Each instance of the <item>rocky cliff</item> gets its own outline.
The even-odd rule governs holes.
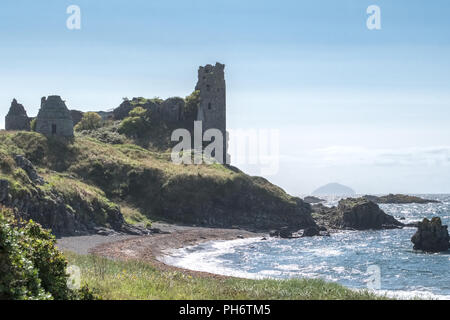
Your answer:
[[[123,218],[120,208],[116,203],[131,205],[148,218],[173,222],[216,227],[235,227],[260,231],[289,226],[300,229],[316,225],[311,216],[311,207],[300,199],[289,195],[278,187],[261,178],[248,176],[235,168],[219,165],[175,165],[170,160],[170,154],[149,151],[132,144],[106,144],[92,138],[77,137],[73,140],[49,138],[35,132],[22,132],[12,133],[2,132],[0,136],[0,179],[2,204],[16,208],[25,218],[32,218],[60,234],[72,234],[82,232],[91,232],[101,225],[120,231]],[[35,175],[20,167],[13,157],[19,153],[27,164],[35,167],[36,174],[44,180],[42,184],[32,180]]]

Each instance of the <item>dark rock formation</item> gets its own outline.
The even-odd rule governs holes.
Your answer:
[[[367,200],[372,201],[379,204],[405,204],[416,203],[420,204],[433,203],[439,203],[439,201],[427,199],[424,199],[416,196],[412,196],[400,194],[388,194],[390,195],[380,196],[381,197],[370,195],[366,195],[362,197],[366,199]]]
[[[27,159],[20,155],[14,157],[18,167],[22,168],[27,174],[33,187],[27,188],[27,192],[12,192],[9,181],[4,179],[0,179],[0,205],[12,208],[18,218],[27,220],[32,219],[40,224],[45,228],[51,229],[54,234],[59,236],[68,235],[80,235],[98,232],[98,221],[94,220],[95,213],[101,212],[106,219],[105,224],[110,228],[118,232],[122,232],[134,234],[138,233],[145,234],[144,231],[126,224],[118,206],[105,206],[95,201],[88,203],[80,199],[68,202],[64,195],[50,188],[45,190],[36,185],[44,184],[44,181],[37,173],[31,162]]]
[[[96,113],[101,116],[101,117],[103,121],[114,120],[114,113],[111,111],[97,111]]]
[[[349,228],[358,230],[377,229],[391,228],[391,226],[403,226],[403,224],[380,209],[378,205],[373,202],[362,199],[353,199],[349,199],[341,200],[338,205],[337,211],[338,213],[334,220],[336,224],[344,228]]]
[[[23,105],[18,103],[16,99],[13,99],[11,106],[8,113],[5,118],[5,130],[19,130],[30,131],[30,120]]]
[[[318,226],[313,226],[308,228],[307,228],[303,230],[302,237],[308,237],[319,236],[321,231],[320,230]]]
[[[315,204],[323,202],[325,202],[325,200],[319,198],[314,196],[307,196],[302,200],[305,202],[311,204]]]
[[[160,109],[161,111],[161,116],[162,120],[171,122],[175,122],[180,121],[184,119],[184,109],[185,103],[184,99],[177,97],[172,97],[174,98],[169,98],[165,100],[162,104]]]
[[[38,114],[36,121],[36,131],[43,134],[47,136],[54,136],[73,137],[73,123],[72,118],[70,112],[64,102],[60,96],[50,96],[46,99],[44,96],[41,100],[41,107]]]
[[[268,234],[272,237],[276,237],[286,239],[294,239],[302,237],[326,236],[330,236],[329,235],[325,228],[324,232],[321,228],[315,225],[306,228],[302,230],[296,230],[289,227],[284,227],[278,230],[273,230]]]
[[[158,216],[163,216],[173,221],[199,225],[225,228],[236,227],[251,231],[259,231],[264,232],[275,229],[280,229],[287,226],[292,230],[297,230],[316,225],[311,216],[311,207],[299,198],[287,196],[284,191],[270,183],[265,178],[242,176],[231,181],[225,185],[217,183],[205,177],[191,176],[165,183],[159,190],[160,194],[158,201],[161,207]],[[148,178],[142,181],[148,185]]]
[[[148,111],[151,115],[152,119],[156,121],[171,122],[176,122],[184,120],[184,111],[185,102],[183,98],[177,97],[173,97],[167,99],[163,101],[158,101],[154,99],[134,98],[131,100],[124,100],[119,107],[113,110],[113,118],[116,120],[122,120],[129,116],[130,111],[137,107],[141,107]]]
[[[97,224],[92,218],[94,212],[104,210],[106,208],[94,205],[89,207],[85,203],[79,202],[78,207],[73,204],[70,207],[65,201],[63,195],[53,191],[49,192],[45,192],[38,188],[34,189],[30,194],[24,193],[6,197],[2,196],[5,191],[5,184],[0,182],[0,199],[3,198],[0,202],[3,206],[14,208],[17,217],[27,220],[32,219],[40,224],[45,228],[51,229],[53,234],[58,236],[81,235],[96,233]],[[105,213],[109,227],[120,232],[124,230],[124,222],[123,217],[118,207],[110,207]]]
[[[80,122],[82,118],[84,113],[82,111],[74,110],[70,110],[71,120],[72,118],[73,126],[74,126]]]
[[[129,113],[134,107],[130,100],[124,100],[118,107],[113,110],[114,119],[117,120],[122,120],[127,117]]]
[[[412,236],[411,241],[414,245],[414,250],[420,250],[428,252],[440,252],[447,251],[450,247],[450,237],[448,233],[448,227],[442,225],[441,219],[438,217],[434,217],[431,221],[425,218],[423,221],[418,224],[418,229],[416,233]]]
[[[286,239],[293,238],[294,236],[292,231],[287,227],[284,227],[279,230],[278,235],[280,238],[284,238]]]
[[[25,171],[32,182],[43,186],[44,182],[43,178],[38,175],[34,167],[30,161],[23,156],[21,155],[17,155],[14,157],[15,163],[16,161],[17,166]]]
[[[8,200],[9,192],[9,182],[8,180],[0,179],[0,203],[1,203]]]
[[[399,228],[403,227],[403,224],[381,210],[377,204],[362,198],[355,199],[349,198],[340,201],[337,207],[328,208],[320,204],[313,206],[313,217],[318,225],[325,226],[332,229],[350,229],[357,230],[380,229],[386,229]]]
[[[154,99],[145,99],[141,97],[136,97],[131,100],[126,99],[116,108],[112,112],[114,120],[122,120],[129,116],[130,111],[137,107],[141,107],[150,112],[155,120],[161,120],[162,118],[161,103]]]

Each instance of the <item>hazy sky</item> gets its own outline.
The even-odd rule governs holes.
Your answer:
[[[187,96],[195,87],[198,66],[218,61],[226,64],[228,127],[234,129],[277,129],[281,138],[279,173],[268,178],[293,194],[308,193],[327,182],[339,182],[350,186],[361,193],[410,192],[450,192],[450,27],[450,3],[446,0],[424,1],[420,0],[372,1],[357,0],[273,1],[226,0],[222,1],[171,1],[63,0],[30,1],[13,0],[0,2],[0,126],[14,96],[24,105],[30,115],[36,115],[41,96],[53,94],[62,95],[70,108],[84,110],[104,110],[119,106],[122,97]],[[380,6],[382,30],[369,31],[366,26],[366,8],[373,4]],[[67,30],[66,25],[66,8],[73,3],[81,8],[81,30]],[[250,173],[260,174],[256,166],[242,166]]]

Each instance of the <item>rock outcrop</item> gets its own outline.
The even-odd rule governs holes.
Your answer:
[[[82,120],[83,116],[84,113],[82,111],[74,110],[70,110],[70,114],[72,119],[73,125],[74,126],[80,122]]]
[[[36,184],[43,185],[44,183],[44,179],[37,174],[37,172],[31,162],[23,156],[21,155],[16,155],[14,158],[15,161],[17,166],[25,171],[28,176],[32,182]]]
[[[439,201],[435,200],[425,199],[415,196],[406,195],[400,194],[391,194],[383,196],[379,196],[367,195],[363,196],[364,199],[380,204],[406,204],[415,203],[420,204],[435,203],[439,203]]]
[[[400,228],[404,226],[401,222],[397,221],[394,217],[388,215],[375,203],[362,198],[355,199],[353,198],[348,198],[340,201],[337,207],[328,208],[320,204],[313,206],[313,217],[318,225],[324,226],[328,228],[335,229],[370,230],[368,229],[387,229]]]
[[[69,201],[65,195],[49,187],[42,187],[45,183],[44,179],[38,175],[36,170],[31,162],[26,158],[20,155],[16,155],[14,159],[18,168],[21,168],[29,178],[28,182],[21,181],[22,185],[18,190],[16,186],[12,187],[11,182],[6,179],[0,179],[0,204],[13,209],[17,217],[26,220],[31,219],[41,224],[44,228],[51,229],[56,236],[79,235],[94,233],[98,231],[100,226],[106,226],[110,229],[120,232],[131,233],[135,234],[139,232],[142,234],[146,232],[132,227],[126,224],[118,206],[110,205],[105,205],[98,201],[87,202],[79,197]]]
[[[423,221],[418,223],[418,229],[416,233],[412,236],[411,241],[414,245],[414,250],[420,250],[428,252],[440,252],[447,251],[450,247],[450,237],[448,232],[448,228],[446,225],[442,225],[441,219],[438,217],[434,217],[431,221],[425,218]]]
[[[164,216],[176,222],[212,227],[231,228],[236,227],[251,231],[259,231],[264,232],[275,229],[279,230],[284,227],[288,227],[293,231],[316,225],[311,216],[311,207],[299,198],[289,196],[263,178],[245,176],[243,175],[225,184],[217,183],[206,177],[185,176],[165,184],[160,190],[159,202],[161,206],[159,216]],[[143,180],[146,184],[148,179]]]
[[[325,202],[325,200],[319,198],[314,196],[307,196],[302,200],[305,202],[311,204],[315,204],[323,202]]]

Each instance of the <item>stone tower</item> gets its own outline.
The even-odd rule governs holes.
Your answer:
[[[30,120],[23,105],[18,103],[16,99],[13,99],[11,106],[8,113],[5,118],[5,130],[21,130],[30,131]]]
[[[73,137],[73,123],[70,112],[64,102],[60,96],[50,96],[46,99],[44,96],[41,100],[41,105],[36,121],[36,131],[43,134],[47,136],[56,136]]]
[[[216,159],[222,163],[229,163],[227,152],[226,112],[226,88],[224,74],[225,65],[216,62],[215,67],[209,64],[204,67],[200,66],[198,72],[198,81],[195,90],[200,90],[200,104],[198,109],[197,118],[198,121],[202,121],[202,126],[203,132],[209,129],[217,129],[221,131],[223,136],[223,159]]]

